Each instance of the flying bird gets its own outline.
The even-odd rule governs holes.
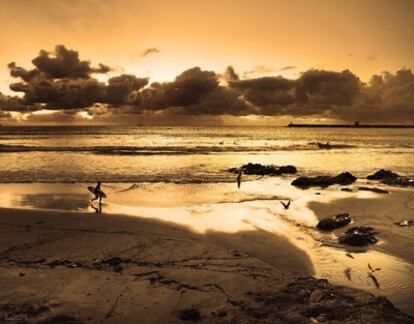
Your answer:
[[[380,288],[380,284],[378,280],[374,274],[374,272],[381,270],[381,268],[376,268],[374,269],[368,262],[368,267],[370,271],[369,271],[367,276],[372,279],[373,282],[377,288]]]
[[[290,200],[286,203],[284,203],[284,202],[280,200],[280,202],[283,206],[285,210],[288,210],[290,206],[291,202]]]

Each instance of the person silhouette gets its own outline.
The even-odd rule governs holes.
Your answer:
[[[92,203],[94,201],[98,199],[100,200],[98,202],[100,206],[102,202],[103,193],[101,189],[101,182],[99,181],[96,186],[94,190],[95,197],[92,199],[91,200]]]

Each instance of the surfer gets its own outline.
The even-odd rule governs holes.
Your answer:
[[[95,194],[95,196],[92,200],[91,198],[91,202],[95,201],[95,200],[99,199],[99,205],[101,205],[102,197],[103,197],[103,193],[101,189],[101,182],[97,182],[96,188],[95,186],[93,193]]]

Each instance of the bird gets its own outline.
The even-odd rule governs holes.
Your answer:
[[[283,206],[285,209],[286,210],[288,210],[290,206],[291,202],[290,200],[286,203],[284,203],[284,202],[280,200],[280,202]]]
[[[351,272],[352,271],[350,267],[347,267],[344,271],[345,276],[346,276],[349,281],[352,281],[352,277]]]
[[[346,255],[348,257],[354,259],[353,255],[351,253],[347,252]]]
[[[377,288],[380,288],[380,284],[378,280],[372,273],[368,273],[368,277],[371,278]]]
[[[369,272],[368,272],[367,276],[372,279],[373,282],[377,288],[380,288],[380,284],[378,280],[374,274],[374,272],[381,270],[381,268],[375,268],[375,269],[368,263]]]
[[[242,171],[239,171],[239,173],[237,177],[237,183],[238,189],[240,189],[241,183]]]

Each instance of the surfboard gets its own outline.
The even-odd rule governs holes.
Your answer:
[[[105,193],[101,190],[98,190],[96,193],[98,197],[101,196],[99,197],[105,198],[107,197]],[[91,193],[95,194],[95,187],[91,186],[88,186],[87,188]]]

